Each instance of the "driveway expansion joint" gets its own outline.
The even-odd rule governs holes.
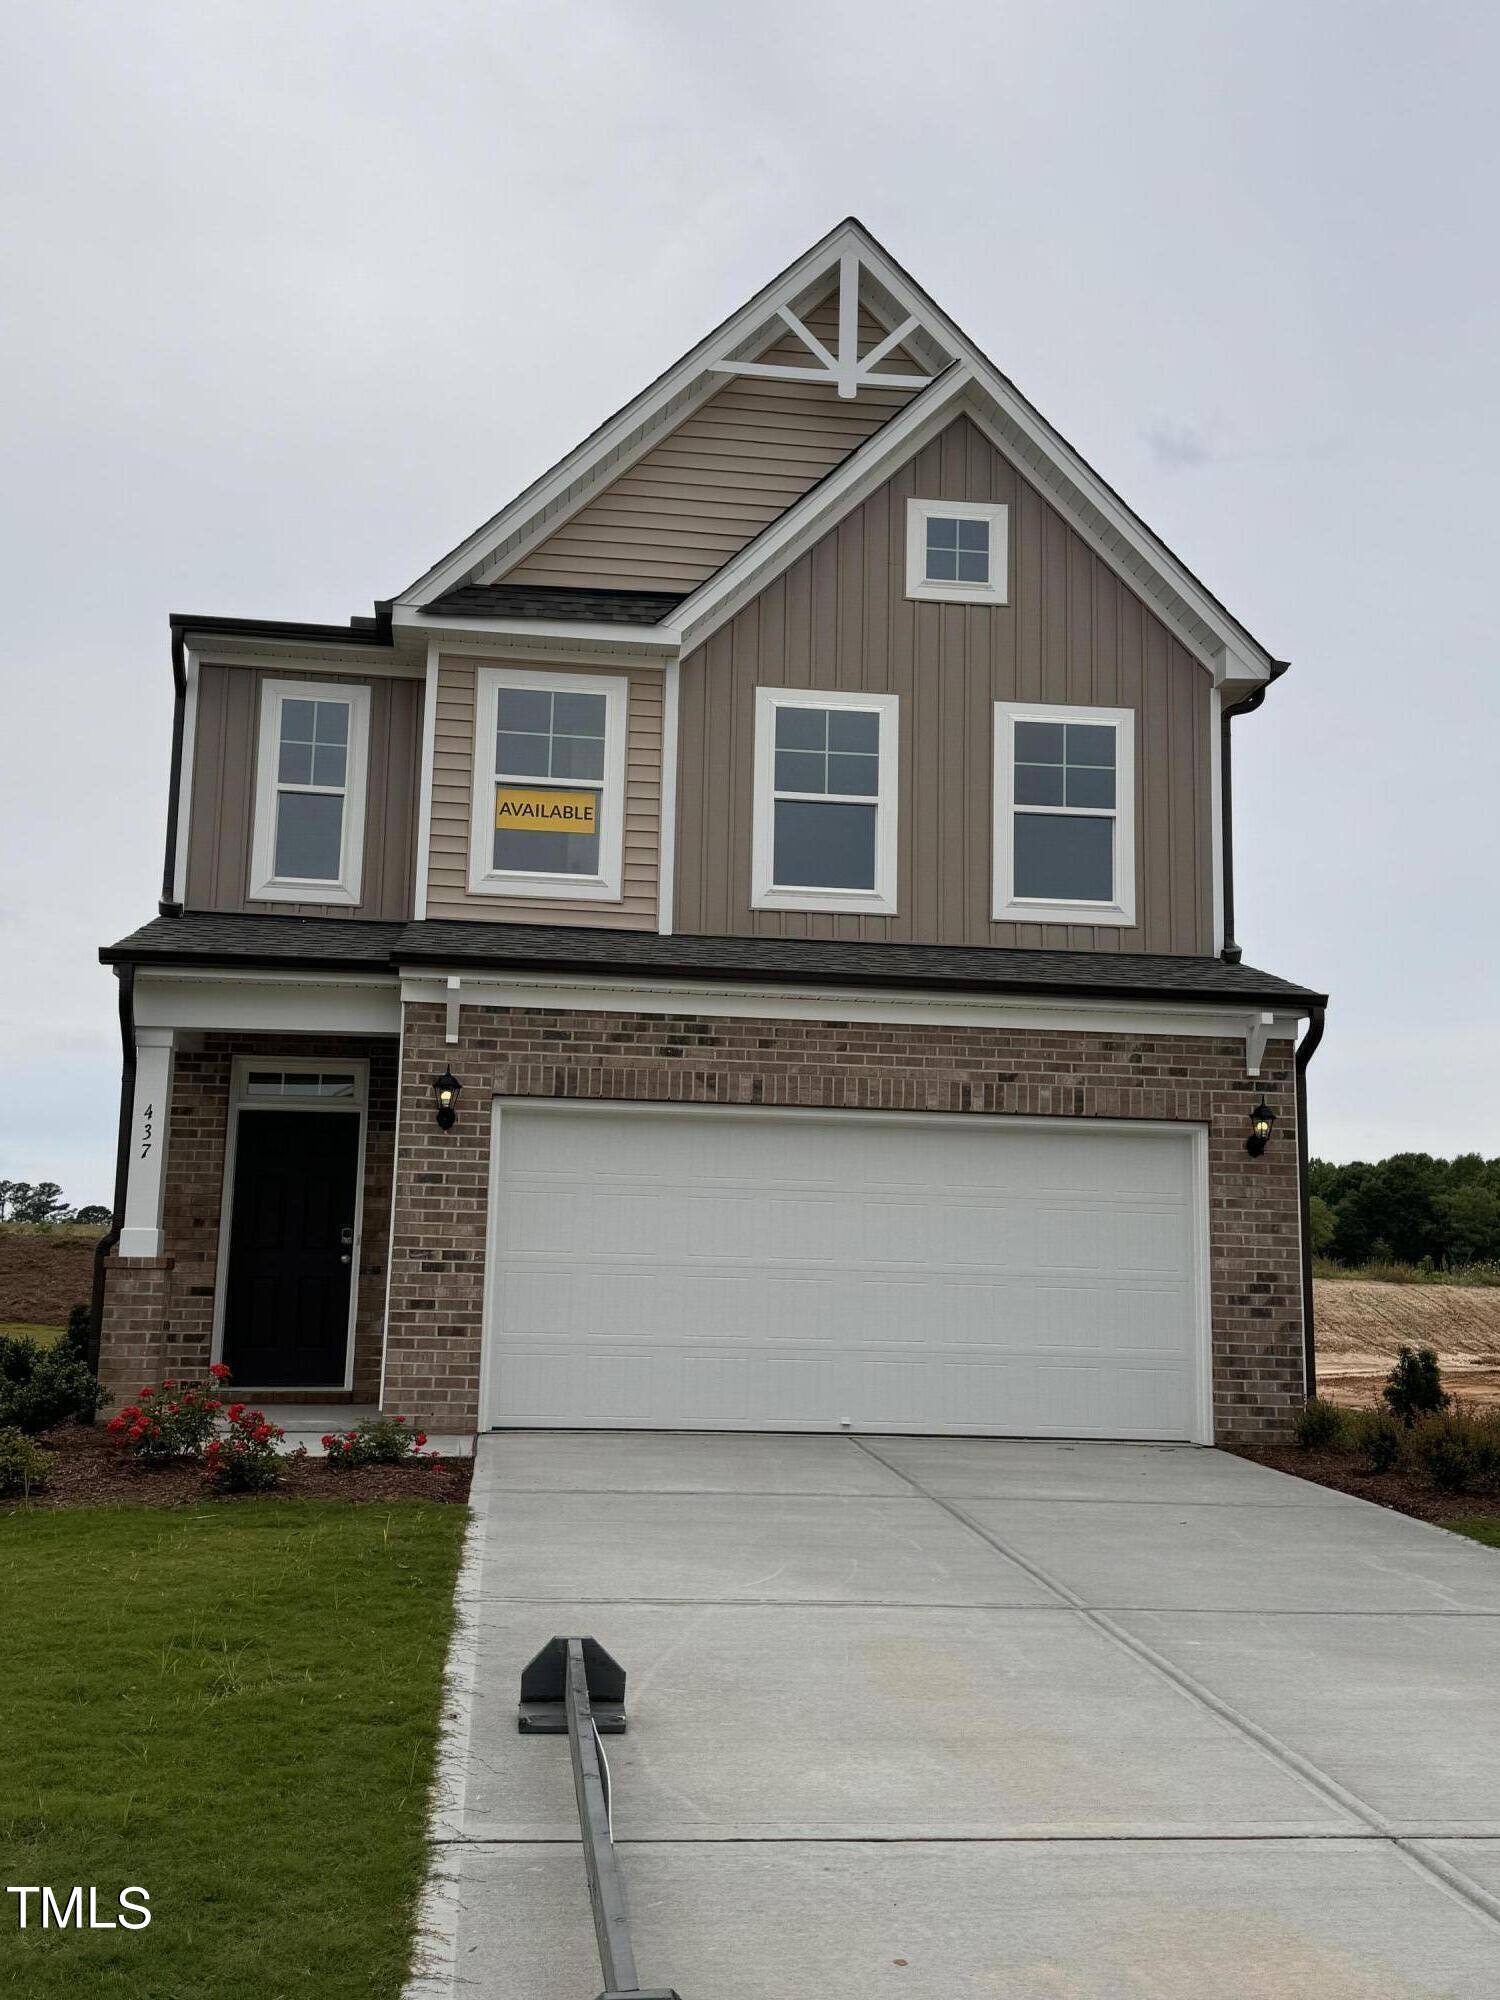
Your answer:
[[[890,1462],[864,1436],[849,1435],[849,1442],[908,1483],[914,1493],[949,1515],[1059,1599],[1059,1607],[1074,1611],[1117,1645],[1257,1746],[1261,1751],[1330,1802],[1362,1821],[1372,1834],[1499,1926],[1500,1900],[1444,1859],[1426,1853],[1420,1846],[1401,1837],[1393,1824],[1356,1794],[1199,1682],[1191,1673],[1172,1662],[1082,1598],[972,1518],[960,1506],[931,1492],[908,1472]]]

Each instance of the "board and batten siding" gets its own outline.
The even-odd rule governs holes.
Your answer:
[[[422,681],[391,676],[363,677],[320,665],[251,666],[204,661],[198,668],[197,718],[187,846],[185,905],[190,910],[397,921],[411,916],[421,736]],[[370,690],[370,722],[361,903],[354,905],[252,900],[249,896],[262,684],[267,680],[341,682]]]
[[[682,932],[1184,954],[1212,953],[1211,677],[972,422],[957,419],[683,662],[675,923]],[[762,686],[890,692],[900,697],[898,913],[892,917],[751,909],[755,690]],[[1119,707],[1136,711],[1136,926],[992,921],[993,714],[999,699]],[[909,497],[1009,503],[1010,603],[995,608],[912,601],[905,589],[906,503]]]
[[[503,572],[506,583],[689,591],[712,574],[910,401],[912,392],[900,389],[863,390],[856,399],[840,399],[831,384],[729,377],[727,384],[514,567]],[[808,350],[790,332],[758,359],[779,364],[814,365]],[[805,323],[830,349],[837,346],[837,306],[832,299],[808,315]],[[865,311],[861,316],[861,347],[868,350],[885,332]],[[916,364],[899,349],[882,368],[915,373]]]
[[[512,898],[468,892],[468,880],[476,724],[477,669],[495,666],[525,669],[536,661],[442,655],[439,663],[435,726],[427,915],[435,919],[647,929],[657,928],[662,756],[663,688],[660,670],[623,669],[628,685],[625,818],[623,838],[623,892],[621,900],[591,904],[576,899]],[[550,675],[568,669],[548,659],[543,670]],[[611,671],[591,666],[577,671],[592,674]]]

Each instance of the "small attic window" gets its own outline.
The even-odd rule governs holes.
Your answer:
[[[1008,507],[1003,504],[913,499],[908,502],[907,596],[966,603],[1001,604],[1008,602]]]

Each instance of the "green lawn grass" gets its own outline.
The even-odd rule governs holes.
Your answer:
[[[1444,1525],[1490,1547],[1500,1548],[1500,1516],[1455,1519],[1447,1521]]]
[[[0,1895],[0,1995],[141,2000],[373,1999],[400,1993],[424,1865],[427,1795],[438,1739],[441,1686],[465,1513],[459,1507],[257,1501],[173,1511],[130,1507],[0,1515],[0,1884],[97,1885],[102,1916],[125,1885],[147,1888],[153,1920],[144,1931],[45,1930],[16,1928],[17,1898]]]
[[[38,1325],[23,1323],[0,1323],[0,1336],[17,1336],[29,1338],[42,1347],[51,1347],[61,1338],[63,1331],[62,1326]]]

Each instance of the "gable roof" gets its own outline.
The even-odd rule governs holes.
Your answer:
[[[600,533],[618,525],[603,495],[629,502],[628,480],[674,437],[679,439],[730,384],[821,389],[824,397],[881,419],[846,427],[852,448],[830,460],[800,494],[771,516],[739,510],[740,546],[729,533],[698,535],[698,574],[660,575],[659,589],[689,593],[651,632],[656,644],[696,644],[932,433],[961,410],[977,423],[1219,681],[1264,682],[1277,664],[1269,653],[853,217],[829,233],[592,435],[394,600],[395,624],[431,628],[452,615],[450,592],[476,585],[496,585],[520,569],[555,586],[567,571],[527,561],[545,543],[562,545],[570,525],[582,548],[603,549]],[[604,571],[576,582],[627,583]],[[499,613],[487,628],[504,630],[510,614]],[[872,347],[871,324],[889,329]]]

